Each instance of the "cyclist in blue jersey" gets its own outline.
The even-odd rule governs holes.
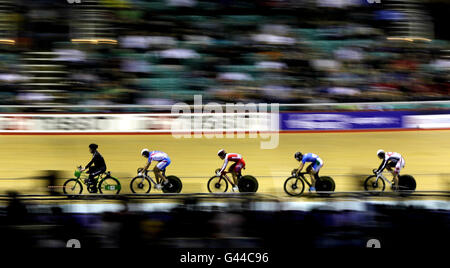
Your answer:
[[[159,151],[149,151],[148,149],[144,149],[140,152],[142,156],[148,159],[148,161],[142,172],[139,175],[145,174],[149,168],[153,160],[158,162],[154,168],[153,170],[158,184],[155,187],[160,190],[161,188],[169,182],[165,176],[165,172],[166,168],[170,165],[171,161],[169,157],[166,153]]]
[[[309,190],[310,191],[316,191],[315,186],[316,180],[320,179],[318,174],[324,163],[322,159],[317,155],[312,153],[308,153],[304,155],[300,152],[296,152],[294,156],[296,160],[300,161],[300,166],[297,170],[296,176],[297,175],[302,171],[302,170],[306,162],[312,163],[307,167],[306,171],[310,174],[311,178],[311,186]]]

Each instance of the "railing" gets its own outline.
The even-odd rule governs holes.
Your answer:
[[[450,109],[450,100],[438,100],[436,101],[411,101],[389,102],[367,102],[345,103],[310,103],[288,104],[279,104],[280,111],[286,111],[329,110],[408,110],[431,109]],[[6,113],[29,112],[109,112],[113,111],[118,112],[170,112],[174,105],[123,105],[119,104],[115,105],[59,105],[50,104],[46,105],[0,105],[0,112]],[[244,108],[248,105],[237,103],[232,105],[237,108]],[[193,109],[198,106],[192,104],[187,106]],[[221,104],[224,108],[227,104]],[[204,107],[206,105],[202,104],[200,106]]]

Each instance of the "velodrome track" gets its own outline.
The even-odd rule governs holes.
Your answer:
[[[179,176],[184,182],[183,193],[196,193],[207,192],[206,184],[216,168],[221,167],[222,161],[215,155],[220,148],[224,148],[229,152],[242,153],[247,164],[244,174],[251,174],[258,178],[260,185],[259,192],[284,197],[283,184],[290,171],[299,164],[293,158],[294,151],[313,152],[319,155],[325,162],[320,175],[330,175],[336,180],[336,191],[362,191],[360,178],[369,175],[372,169],[378,167],[379,161],[376,157],[376,151],[381,148],[387,151],[398,151],[405,157],[406,166],[402,173],[412,175],[416,178],[419,191],[448,191],[450,182],[450,130],[437,130],[429,131],[420,130],[414,131],[303,133],[281,133],[278,147],[271,150],[260,149],[261,138],[226,139],[190,138],[177,139],[169,135],[0,135],[0,193],[12,190],[36,194],[43,193],[46,189],[41,180],[32,179],[42,174],[42,170],[61,170],[64,177],[71,178],[76,165],[85,164],[89,161],[91,156],[88,151],[87,145],[94,142],[100,145],[99,150],[106,159],[108,168],[114,176],[120,178],[124,189],[121,193],[129,193],[129,179],[135,176],[137,168],[144,165],[145,159],[140,156],[140,149],[145,148],[166,151],[173,161],[166,173]]]

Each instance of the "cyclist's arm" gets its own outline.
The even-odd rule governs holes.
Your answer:
[[[228,164],[228,158],[226,158],[222,167],[219,173],[222,173],[226,168]]]
[[[94,162],[95,156],[94,156],[90,162],[85,166],[85,169],[87,169],[91,167]]]
[[[297,175],[301,172],[304,166],[304,163],[302,162],[300,162],[300,165],[297,171]]]
[[[142,172],[143,173],[145,173],[149,168],[151,164],[151,160],[149,161],[148,161]]]
[[[383,160],[381,164],[377,170],[376,169],[376,173],[379,173],[383,171],[386,167],[386,165],[388,161],[384,159]]]

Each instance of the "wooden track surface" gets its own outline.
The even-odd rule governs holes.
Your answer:
[[[108,168],[116,177],[123,178],[124,193],[129,193],[129,179],[135,175],[137,168],[145,165],[145,159],[140,156],[141,149],[146,148],[168,152],[172,160],[167,173],[179,176],[184,182],[183,193],[207,192],[206,182],[212,176],[215,169],[221,166],[222,162],[216,155],[217,151],[222,148],[228,151],[242,154],[247,164],[244,174],[252,174],[258,178],[260,185],[260,192],[284,196],[283,185],[285,178],[289,176],[290,171],[298,165],[292,156],[296,151],[317,153],[325,162],[320,175],[331,175],[336,181],[336,191],[348,191],[361,190],[360,178],[370,174],[372,169],[380,164],[375,152],[379,149],[400,152],[407,162],[403,173],[412,175],[417,179],[418,190],[449,190],[450,158],[450,130],[434,131],[321,133],[286,133],[280,134],[279,146],[272,150],[260,149],[260,139],[245,138],[219,139],[196,138],[184,139],[176,139],[170,135],[42,135],[0,136],[0,192],[11,190],[26,191],[36,193],[45,189],[41,181],[29,179],[40,175],[43,170],[61,170],[68,179],[77,165],[86,164],[91,158],[87,148],[90,143],[96,143],[100,146],[99,150],[106,159]]]

